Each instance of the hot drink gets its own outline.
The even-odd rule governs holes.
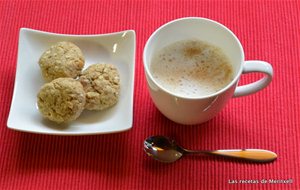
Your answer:
[[[152,58],[150,68],[152,74],[155,80],[164,88],[179,96],[188,97],[198,97],[210,95],[220,90],[230,83],[233,79],[233,69],[229,59],[222,51],[222,49],[203,41],[191,39],[189,40],[177,41],[157,51]]]

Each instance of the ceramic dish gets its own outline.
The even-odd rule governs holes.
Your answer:
[[[100,134],[120,132],[128,130],[132,127],[133,113],[134,72],[135,58],[135,32],[131,30],[108,34],[92,35],[73,35],[57,34],[23,28],[20,30],[16,76],[13,96],[7,126],[11,129],[28,132],[58,135],[77,135]],[[57,124],[43,118],[39,112],[36,104],[37,94],[40,88],[44,83],[38,63],[38,61],[43,52],[58,41],[70,41],[77,45],[82,51],[85,57],[85,68],[92,64],[104,62],[114,64],[120,72],[121,90],[119,100],[115,106],[109,109],[102,111],[89,111],[85,110],[77,120],[67,124]]]

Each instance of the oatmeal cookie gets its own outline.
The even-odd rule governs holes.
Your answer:
[[[78,47],[74,44],[70,42],[57,42],[59,43],[55,44],[43,53],[39,60],[39,64],[42,72],[42,75],[45,81],[49,82],[57,78],[64,77],[76,78],[80,73],[82,70],[84,66],[85,60],[84,62],[84,57],[79,47]]]
[[[86,102],[86,98],[85,93],[83,87],[80,82],[74,79],[70,78],[59,78],[54,80],[49,83],[44,84],[41,88],[37,96],[37,102],[40,113],[46,118],[50,120],[58,123],[67,122],[74,120],[79,117],[79,116],[84,109],[84,106]]]
[[[79,78],[79,80],[83,86],[86,93],[86,103],[85,108],[89,110],[103,110],[112,106],[116,104],[118,100],[120,91],[120,77],[117,69],[114,65],[110,64],[95,64],[90,66],[85,70],[82,73]]]

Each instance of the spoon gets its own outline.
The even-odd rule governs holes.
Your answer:
[[[147,154],[152,157],[156,160],[167,163],[175,162],[179,159],[184,155],[189,154],[198,154],[213,155],[218,156],[229,157],[238,159],[264,163],[274,161],[277,157],[276,153],[267,150],[257,149],[237,149],[215,150],[203,150],[199,151],[189,150],[183,148],[177,145],[175,141],[168,138],[164,136],[154,136],[147,138],[144,142],[144,149]]]

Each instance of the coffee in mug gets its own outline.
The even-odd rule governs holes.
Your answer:
[[[263,89],[271,82],[273,75],[273,71],[272,66],[268,63],[263,61],[255,60],[246,61],[243,48],[240,42],[233,32],[223,25],[215,21],[206,18],[192,17],[175,19],[163,25],[153,32],[146,44],[144,50],[143,59],[146,78],[150,95],[155,105],[161,113],[173,121],[182,124],[199,124],[207,121],[218,114],[232,97],[240,97],[255,93]],[[257,72],[264,74],[262,78],[250,83],[242,85],[237,85],[242,74]]]
[[[197,97],[206,96],[215,93],[230,83],[233,79],[233,69],[229,59],[222,50],[222,49],[207,42],[195,39],[188,39],[175,42],[157,51],[152,58],[150,68],[152,74],[154,78],[161,86],[175,94],[186,97]]]

